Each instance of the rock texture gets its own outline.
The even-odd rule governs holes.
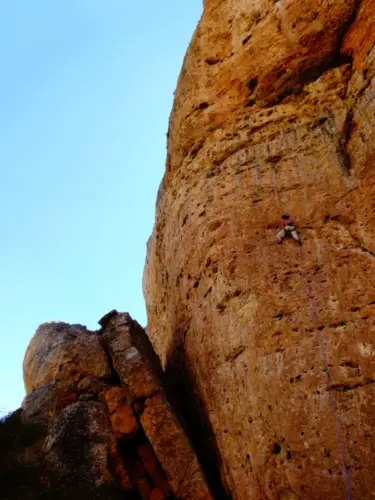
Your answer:
[[[75,489],[76,484],[93,498],[125,498],[131,500],[163,500],[170,499],[193,500],[210,500],[212,497],[198,461],[188,438],[173,408],[160,364],[144,331],[129,315],[113,311],[100,320],[102,328],[97,333],[63,323],[49,323],[39,327],[27,350],[24,365],[24,380],[28,394],[23,403],[21,418],[25,425],[37,425],[45,431],[42,458],[46,475],[52,474],[61,491],[69,492],[66,497],[81,498],[82,492]],[[102,487],[113,488],[99,495]]]
[[[70,325],[59,322],[44,323],[39,327],[27,349],[24,360],[24,374],[25,388],[28,393],[55,380],[63,381],[72,380],[83,374],[98,378],[110,377],[110,369],[106,355],[100,344],[99,337],[80,325]]]
[[[116,441],[106,414],[104,404],[97,402],[77,402],[69,405],[52,421],[45,444],[44,451],[51,466],[60,476],[62,482],[67,481],[79,482],[83,484],[99,486],[112,481],[109,465],[108,457],[116,453]]]
[[[318,0],[241,1],[206,0],[202,17],[183,63],[170,122],[166,171],[159,190],[154,231],[149,243],[144,279],[144,289],[148,311],[148,332],[164,367],[192,399],[200,398],[200,416],[206,416],[213,433],[222,482],[235,500],[264,499],[344,499],[346,472],[353,499],[375,497],[372,473],[375,466],[374,414],[375,406],[375,346],[373,340],[375,320],[375,58],[375,0]],[[297,216],[303,244],[302,250],[291,240],[275,245],[279,217],[285,212]],[[201,437],[201,448],[208,446],[207,436]]]

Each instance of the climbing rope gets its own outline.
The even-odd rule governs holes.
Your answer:
[[[347,500],[351,500],[351,494],[348,470],[345,462],[344,451],[344,445],[341,432],[340,425],[337,413],[337,407],[333,387],[332,379],[329,368],[325,350],[322,341],[321,329],[317,328],[317,339],[319,344],[321,356],[327,378],[328,391],[330,397],[331,411],[334,423],[335,431],[339,449],[342,473],[344,478]],[[314,298],[310,284],[308,280],[303,256],[302,247],[300,247],[300,256],[302,273],[305,281],[310,307],[317,327],[319,323],[317,310]]]

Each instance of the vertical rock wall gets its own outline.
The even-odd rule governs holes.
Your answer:
[[[345,499],[345,473],[354,499],[375,496],[372,474],[374,468],[375,360],[374,328],[375,320],[375,117],[375,0],[303,0],[205,0],[203,15],[183,63],[170,122],[166,171],[159,190],[155,226],[149,245],[143,285],[148,309],[148,332],[166,370],[197,396],[215,437],[223,482],[235,499]],[[276,246],[275,237],[282,213],[296,215],[303,244],[301,249],[290,239]]]

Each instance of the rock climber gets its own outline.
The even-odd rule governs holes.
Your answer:
[[[277,234],[276,238],[278,243],[282,243],[283,240],[285,236],[289,235],[293,237],[298,243],[300,245],[302,244],[298,234],[296,230],[296,219],[295,217],[291,218],[290,216],[285,214],[286,215],[282,215],[281,220],[281,227],[282,227],[281,231]]]

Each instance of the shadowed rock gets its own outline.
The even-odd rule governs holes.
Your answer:
[[[144,330],[128,314],[112,311],[100,321],[102,329],[96,334],[78,326],[61,323],[49,323],[39,327],[26,352],[24,367],[25,386],[31,391],[24,400],[21,418],[25,424],[37,424],[47,433],[41,458],[41,467],[45,466],[48,482],[51,475],[60,483],[62,492],[75,494],[77,483],[85,494],[92,494],[108,487],[115,499],[119,493],[129,500],[164,500],[176,498],[182,500],[211,500],[211,495],[195,453],[170,403],[165,379],[158,359]]]

